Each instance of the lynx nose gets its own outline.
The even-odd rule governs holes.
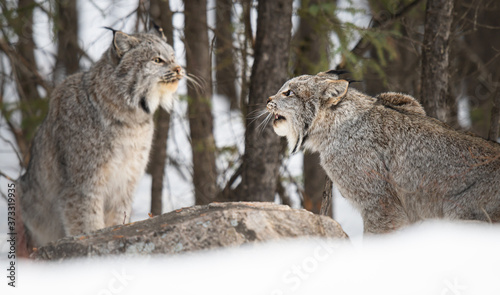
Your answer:
[[[173,69],[173,71],[177,73],[179,75],[183,74],[182,73],[182,67],[180,66],[175,66]]]
[[[268,111],[272,111],[276,106],[276,104],[273,100],[272,102],[273,97],[269,97],[267,101],[266,107]]]

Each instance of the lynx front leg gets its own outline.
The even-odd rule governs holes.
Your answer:
[[[118,225],[125,224],[130,222],[130,217],[132,209],[132,200],[133,202],[132,194],[129,195],[131,196],[127,196],[122,199],[115,201],[105,213],[105,225],[106,227]]]
[[[93,195],[85,195],[81,193],[66,194],[62,207],[62,217],[64,228],[66,235],[76,235],[97,230],[105,227],[104,220],[103,199]]]

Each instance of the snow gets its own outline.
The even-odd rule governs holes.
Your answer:
[[[324,294],[437,294],[445,295],[499,294],[500,260],[500,226],[472,223],[457,224],[434,221],[429,221],[389,235],[365,238],[361,246],[354,247],[348,242],[331,241],[320,239],[303,239],[247,245],[241,247],[179,255],[174,257],[154,256],[81,259],[61,262],[44,262],[20,261],[18,265],[18,286],[14,291],[4,283],[0,285],[1,294],[32,294],[49,292],[53,294]],[[2,256],[0,263],[4,268],[7,262]]]

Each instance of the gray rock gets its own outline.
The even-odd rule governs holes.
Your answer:
[[[214,203],[207,205],[184,208],[142,221],[103,229],[89,234],[63,238],[37,250],[32,254],[32,258],[48,260],[121,254],[131,255],[164,254],[172,254],[198,250],[241,245],[247,243],[297,237],[314,236],[343,239],[347,237],[339,224],[334,220],[328,217],[317,215],[305,210],[292,209],[288,206],[269,203],[253,202],[243,202],[239,203]]]

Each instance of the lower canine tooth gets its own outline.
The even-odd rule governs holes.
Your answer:
[[[275,119],[277,120],[278,119],[278,115],[275,115]]]

